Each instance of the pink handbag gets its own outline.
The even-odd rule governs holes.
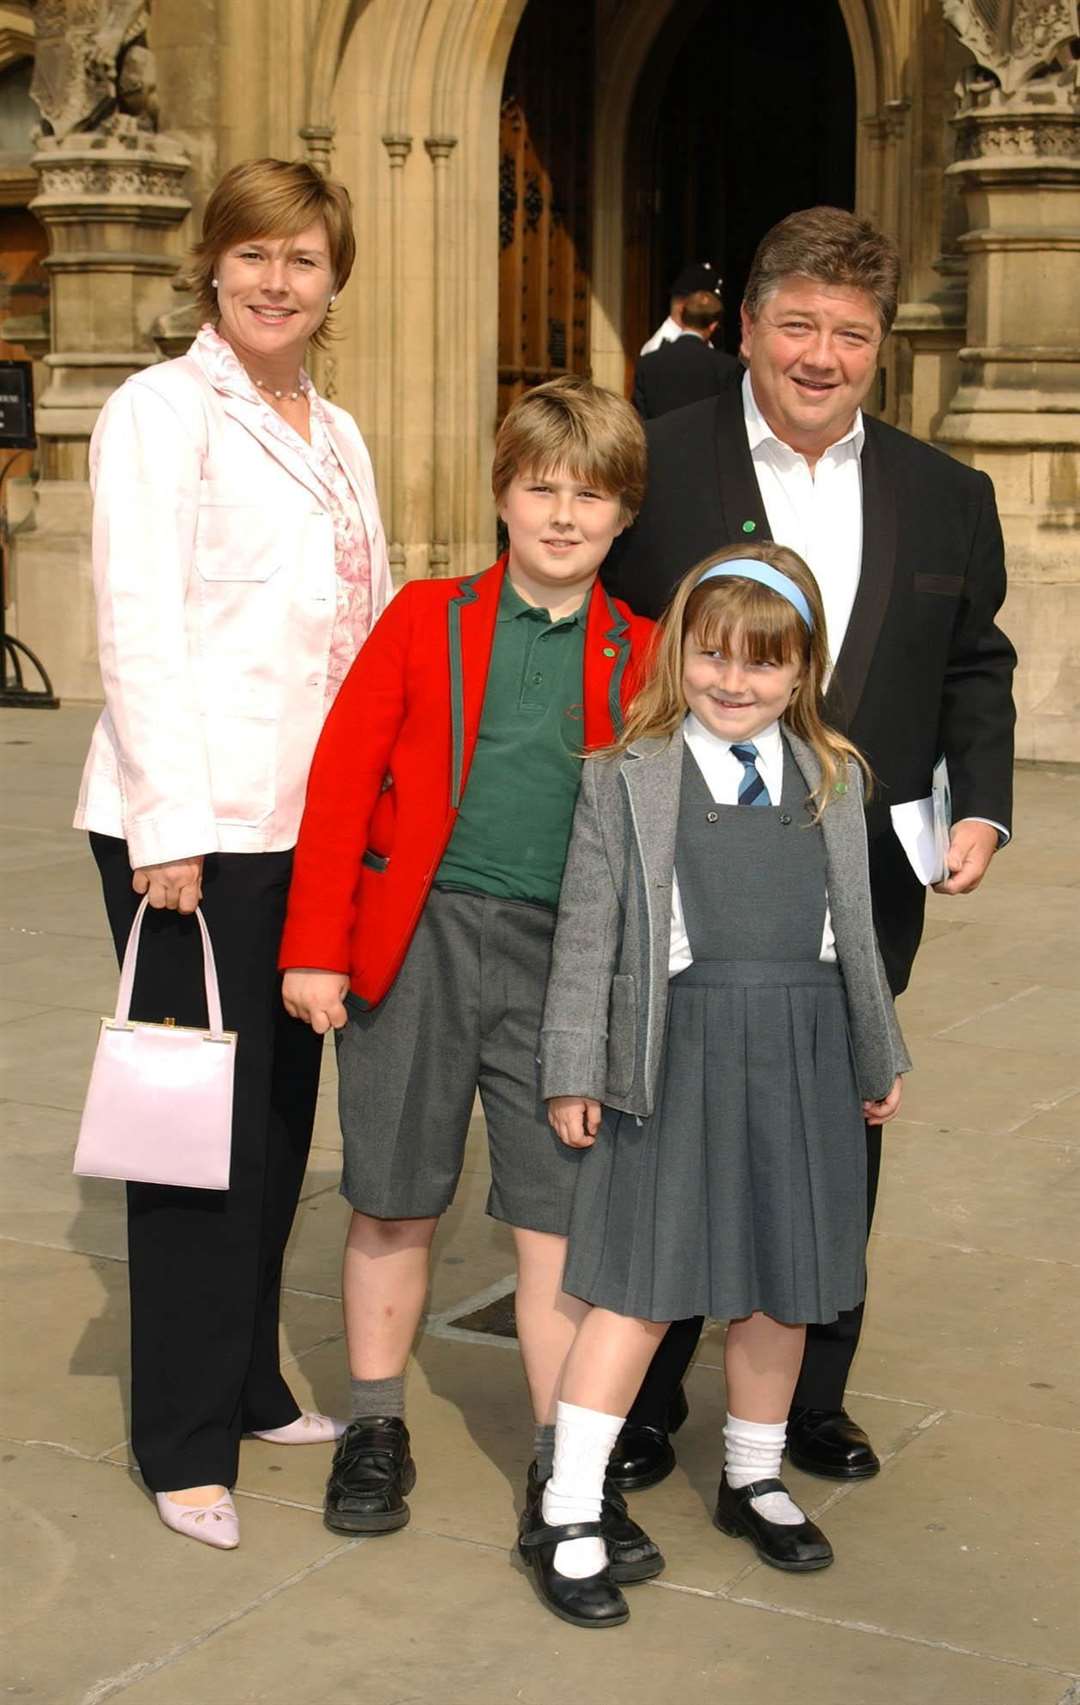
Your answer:
[[[195,914],[201,932],[209,1030],[178,1026],[170,1018],[161,1023],[130,1021],[129,1015],[141,929],[148,902],[144,897],[133,922],[122,965],[115,1018],[103,1017],[75,1154],[74,1172],[79,1175],[224,1191],[229,1185],[236,1033],[224,1031],[216,970],[209,934],[200,909]]]

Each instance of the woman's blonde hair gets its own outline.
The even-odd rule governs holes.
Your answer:
[[[640,418],[632,405],[611,391],[577,375],[563,375],[525,393],[510,409],[497,432],[492,469],[492,490],[498,505],[516,474],[542,476],[565,468],[570,478],[593,484],[602,492],[620,499],[620,522],[624,527],[633,521],[643,501],[646,475],[646,441]]]
[[[683,688],[685,646],[693,640],[704,649],[739,654],[755,662],[799,663],[802,673],[781,721],[811,747],[821,767],[821,781],[814,793],[815,823],[846,777],[846,762],[853,759],[861,768],[869,789],[870,767],[854,745],[824,721],[823,686],[828,667],[824,610],[817,582],[804,561],[789,548],[769,542],[730,546],[707,557],[684,575],[661,619],[647,677],[629,707],[622,736],[611,752],[621,752],[642,736],[671,736],[679,729],[689,709]],[[769,565],[789,578],[803,594],[814,617],[809,629],[796,608],[782,594],[754,580],[735,575],[701,581],[708,569],[741,558]]]
[[[222,252],[231,246],[258,238],[291,237],[320,221],[326,232],[335,293],[343,289],[355,262],[356,245],[350,196],[344,185],[324,177],[307,162],[262,158],[239,163],[225,174],[211,194],[204,213],[201,238],[193,250],[182,282],[194,294],[201,314],[216,324],[219,314],[213,280]],[[332,334],[329,312],[311,340],[321,347]]]

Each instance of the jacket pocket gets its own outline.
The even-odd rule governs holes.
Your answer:
[[[387,869],[390,861],[389,855],[383,855],[369,848],[363,853],[361,861],[362,865],[377,872],[382,872]]]
[[[608,1023],[607,1085],[610,1094],[622,1094],[630,1088],[634,1077],[637,1049],[637,995],[635,978],[628,974],[616,974],[612,980],[609,1002]]]
[[[277,791],[278,731],[276,722],[267,719],[211,714],[206,721],[206,739],[212,803],[216,821],[223,824],[251,828],[260,826],[275,810]]]
[[[914,591],[945,597],[957,597],[962,593],[964,581],[962,575],[942,575],[916,572],[913,577]]]
[[[261,505],[236,500],[231,488],[204,481],[200,491],[195,533],[194,560],[197,573],[204,582],[264,582],[272,578],[284,564],[288,549],[289,516],[274,512],[273,504]]]

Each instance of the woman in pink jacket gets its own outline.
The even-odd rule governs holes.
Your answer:
[[[234,167],[211,194],[189,278],[207,320],[187,354],[130,377],[106,404],[92,437],[93,559],[105,708],[95,730],[82,782],[75,826],[88,829],[119,954],[142,895],[150,896],[132,1016],[201,1026],[206,1018],[194,908],[201,904],[215,947],[226,1026],[238,1032],[231,1180],[227,1193],[128,1185],[129,1262],[132,1323],[132,1440],[137,1460],[166,1526],[223,1549],[238,1544],[238,1520],[230,1495],[245,1432],[287,1443],[330,1441],[341,1429],[328,1417],[302,1413],[279,1369],[278,1324],[282,1261],[310,1148],[322,1039],[282,1010],[276,959],[308,769],[323,721],[345,674],[392,591],[369,454],[351,416],[320,398],[302,367],[308,341],[320,341],[356,254],[348,192],[304,164],[265,159]]]

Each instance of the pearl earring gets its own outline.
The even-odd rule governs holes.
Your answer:
[[[219,282],[216,277],[212,279],[212,288],[216,290],[218,287]]]
[[[329,298],[329,304],[332,305],[336,300],[336,293],[332,293]]]

